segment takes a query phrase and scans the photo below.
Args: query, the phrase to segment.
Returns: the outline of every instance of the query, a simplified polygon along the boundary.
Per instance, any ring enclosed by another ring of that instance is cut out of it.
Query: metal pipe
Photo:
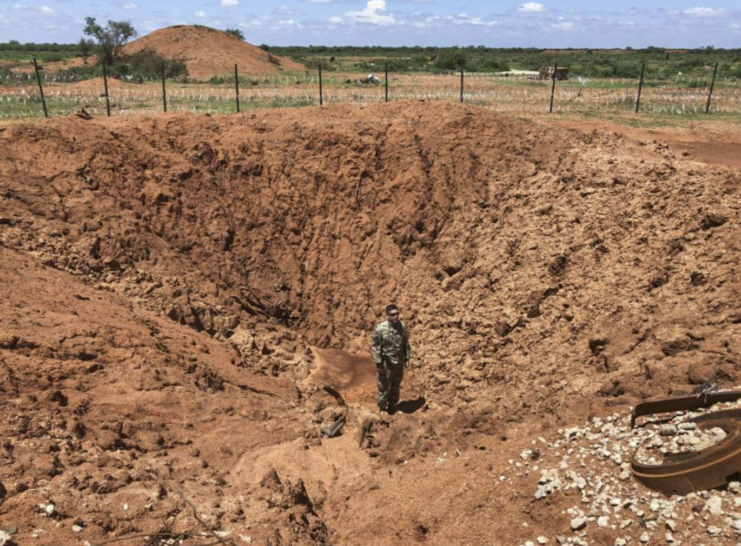
[[[558,64],[557,61],[554,65],[554,68],[552,80],[552,86],[550,102],[550,106],[549,113],[553,113],[554,95],[555,93],[556,81]]]
[[[716,78],[718,67],[718,62],[716,62],[709,90],[705,113],[708,114],[710,109],[712,95]]]
[[[44,95],[43,88],[41,81],[39,70],[36,58],[34,56],[33,61],[34,67],[40,92],[44,113],[45,117],[47,118],[49,117]]]
[[[635,112],[637,113],[639,112],[640,102],[643,84],[644,83],[645,61],[642,65],[642,67],[638,92],[636,102]]]
[[[234,69],[235,78],[236,100],[236,109],[237,113],[240,113],[240,107],[239,86],[238,66],[235,62]]]
[[[103,66],[103,73],[104,85],[106,105],[107,117],[111,117],[110,107],[109,94],[107,79],[107,74],[106,65],[104,61]]]

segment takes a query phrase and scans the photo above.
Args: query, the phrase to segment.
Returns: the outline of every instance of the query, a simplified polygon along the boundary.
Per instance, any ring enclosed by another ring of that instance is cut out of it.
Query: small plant
[[[245,37],[243,33],[240,29],[228,29],[223,32],[228,35],[233,36],[237,38],[242,41],[245,41]]]

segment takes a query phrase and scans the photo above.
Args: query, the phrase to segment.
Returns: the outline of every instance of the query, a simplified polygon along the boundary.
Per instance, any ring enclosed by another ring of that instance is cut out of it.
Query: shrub
[[[435,59],[433,66],[438,69],[447,70],[457,70],[466,67],[468,58],[467,53],[463,50],[456,47],[448,48],[441,50]]]

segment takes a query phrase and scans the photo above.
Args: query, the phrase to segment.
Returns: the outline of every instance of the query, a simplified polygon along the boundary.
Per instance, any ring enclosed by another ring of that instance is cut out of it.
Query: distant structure
[[[554,67],[541,67],[538,74],[538,79],[543,80],[549,80],[553,79],[554,75]],[[569,80],[569,67],[557,67],[556,72],[555,79],[559,81]]]

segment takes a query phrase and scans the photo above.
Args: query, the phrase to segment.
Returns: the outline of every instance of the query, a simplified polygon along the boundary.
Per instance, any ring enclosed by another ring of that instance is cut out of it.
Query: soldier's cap
[[[385,309],[385,311],[387,315],[391,313],[393,311],[398,311],[398,307],[394,304],[389,304]]]

